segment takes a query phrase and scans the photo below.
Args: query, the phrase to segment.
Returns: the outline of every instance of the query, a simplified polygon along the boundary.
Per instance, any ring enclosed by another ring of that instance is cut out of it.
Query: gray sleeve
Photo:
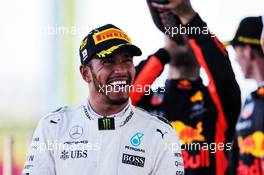
[[[33,135],[32,141],[30,147],[23,171],[22,170],[22,175],[56,175],[55,171],[54,160],[52,150],[49,150],[49,145],[54,142],[52,142],[51,136],[47,127],[45,124],[46,121],[43,117],[39,122],[37,127]]]

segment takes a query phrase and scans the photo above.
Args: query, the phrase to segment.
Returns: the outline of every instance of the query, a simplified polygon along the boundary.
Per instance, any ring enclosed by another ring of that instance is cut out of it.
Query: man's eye
[[[105,59],[103,63],[111,63],[115,62],[111,59],[106,59],[106,61]]]
[[[134,61],[132,59],[132,58],[129,58],[124,61],[129,63]]]
[[[132,62],[133,60],[133,56],[128,54],[127,54],[125,55],[124,55],[126,63],[127,62]]]

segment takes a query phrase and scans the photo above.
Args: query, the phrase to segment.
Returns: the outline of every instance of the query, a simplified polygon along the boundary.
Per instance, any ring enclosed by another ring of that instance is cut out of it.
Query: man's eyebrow
[[[113,60],[115,58],[111,57],[105,57],[104,59],[100,59],[100,63],[102,63],[108,60]]]

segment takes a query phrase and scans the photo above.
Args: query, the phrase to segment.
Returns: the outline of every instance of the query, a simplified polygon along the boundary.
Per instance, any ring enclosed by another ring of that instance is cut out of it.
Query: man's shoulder
[[[148,112],[141,108],[134,106],[136,114],[140,117],[141,120],[145,120],[146,122],[150,122],[154,124],[156,126],[160,126],[171,129],[173,128],[172,126],[166,118],[152,114]]]
[[[53,111],[48,113],[41,118],[40,121],[51,124],[55,125],[59,125],[59,124],[71,119],[72,118],[76,115],[73,114],[77,114],[81,112],[82,106],[81,104],[77,104],[79,105],[68,106],[64,106],[57,109]]]
[[[163,145],[164,143],[169,144],[172,142],[175,143],[173,142],[177,143],[179,139],[175,131],[175,130],[169,122],[165,118],[158,116],[152,114],[145,111],[144,110],[137,107],[135,107],[135,112],[137,115],[138,121],[140,120],[142,125],[146,131],[147,130],[154,135],[152,135],[153,144],[154,143]]]

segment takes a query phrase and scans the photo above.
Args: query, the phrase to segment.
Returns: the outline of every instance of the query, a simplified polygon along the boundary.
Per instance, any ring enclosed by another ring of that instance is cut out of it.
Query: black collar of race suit
[[[180,79],[167,79],[165,83],[165,89],[171,88],[176,89],[174,88],[184,90],[196,89],[198,87],[203,86],[203,83],[201,78],[200,77],[196,80]]]
[[[98,123],[98,130],[112,130],[117,129],[127,124],[130,120],[134,114],[134,109],[132,105],[131,104],[130,99],[129,102],[127,106],[120,112],[116,115],[117,114],[114,114],[110,116],[102,116],[98,114],[95,114],[95,113],[91,107],[87,102],[87,101],[83,103],[82,107],[83,109],[83,111],[86,117],[90,120]],[[121,113],[123,114],[120,116],[116,116],[120,114]]]

